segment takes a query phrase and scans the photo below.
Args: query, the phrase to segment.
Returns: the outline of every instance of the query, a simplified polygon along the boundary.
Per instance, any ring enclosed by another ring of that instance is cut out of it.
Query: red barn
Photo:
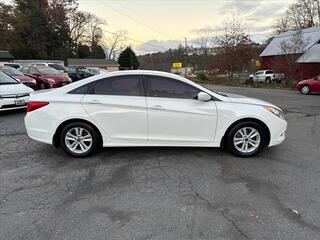
[[[260,56],[261,58],[261,69],[273,69],[277,71],[282,72],[298,81],[304,79],[314,77],[320,74],[320,27],[313,27],[295,31],[293,31],[282,33],[275,37],[267,46]]]

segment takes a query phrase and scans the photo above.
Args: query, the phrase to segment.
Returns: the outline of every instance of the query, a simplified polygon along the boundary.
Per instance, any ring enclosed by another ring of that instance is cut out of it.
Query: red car
[[[312,92],[320,92],[320,76],[315,77],[310,79],[303,80],[297,83],[296,88],[299,91],[303,94],[310,94]]]
[[[10,76],[18,80],[23,84],[35,90],[37,89],[37,84],[36,80],[32,78],[25,75],[18,70],[12,67],[6,66],[1,66],[0,69],[1,70]]]
[[[44,66],[27,66],[21,68],[21,71],[26,75],[33,78],[37,81],[37,89],[43,89],[56,88],[61,87],[70,83],[71,83],[71,79],[65,74],[58,71],[57,70],[50,67]]]

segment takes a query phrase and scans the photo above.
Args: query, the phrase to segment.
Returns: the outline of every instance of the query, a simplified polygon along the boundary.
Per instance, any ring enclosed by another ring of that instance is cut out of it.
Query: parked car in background
[[[20,69],[24,74],[30,77],[35,79],[37,82],[37,89],[43,89],[56,88],[67,85],[67,84],[71,83],[71,79],[65,74],[60,72],[53,68],[45,66],[25,66]]]
[[[37,89],[37,84],[36,80],[30,77],[25,75],[22,73],[17,69],[7,66],[0,66],[0,70],[1,70],[10,76],[18,80],[23,84],[35,90]]]
[[[31,96],[25,120],[28,136],[38,141],[62,147],[67,153],[77,157],[87,157],[101,147],[128,146],[152,146],[227,147],[235,156],[248,157],[256,155],[265,147],[278,145],[284,141],[287,125],[282,110],[273,104],[260,100],[238,95],[224,94],[210,90],[185,78],[172,74],[161,72],[136,70],[100,74],[52,91],[35,94]]]
[[[250,75],[249,77],[249,81],[258,83],[261,82],[270,83],[274,82],[281,83],[283,79],[284,81],[285,75],[281,73],[275,73],[275,71],[271,70],[260,70],[255,73]]]
[[[94,75],[95,74],[90,73],[88,69],[84,67],[72,66],[68,66],[68,75],[71,79],[74,82],[90,77]]]
[[[10,62],[0,62],[0,66],[7,66],[12,67],[16,69],[18,69],[22,66],[18,63]]]
[[[0,111],[4,111],[9,110],[25,108],[27,107],[27,103],[29,99],[30,93],[32,93],[34,89],[29,88],[7,74],[1,70],[0,71]]]
[[[67,73],[68,71],[63,65],[55,63],[44,63],[40,62],[38,63],[31,63],[31,66],[45,66],[53,68],[62,73]]]
[[[317,92],[320,93],[320,76],[318,76],[310,79],[306,79],[301,81],[297,83],[296,88],[299,91],[303,94],[309,94],[313,92]]]
[[[93,67],[85,67],[88,69],[89,73],[93,74],[91,75],[96,75],[100,74],[104,72],[107,72],[107,70],[99,68]]]

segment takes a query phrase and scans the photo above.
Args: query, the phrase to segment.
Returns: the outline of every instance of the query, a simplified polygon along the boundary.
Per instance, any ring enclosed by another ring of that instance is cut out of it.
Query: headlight
[[[285,118],[284,113],[280,110],[273,107],[267,106],[269,107],[265,107],[265,109],[271,113],[272,113],[278,117],[284,120]]]
[[[47,78],[46,80],[50,83],[55,83],[55,80],[51,78]]]

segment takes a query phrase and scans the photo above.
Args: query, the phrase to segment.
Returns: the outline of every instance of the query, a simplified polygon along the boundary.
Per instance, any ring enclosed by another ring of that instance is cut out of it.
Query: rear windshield
[[[1,71],[0,72],[0,85],[11,84],[17,84],[20,83],[5,73]]]
[[[56,75],[60,74],[60,72],[53,68],[39,68],[37,69],[40,74],[47,75]]]
[[[7,63],[3,65],[6,66],[12,67],[17,69],[21,67],[20,66],[19,64],[10,63]]]
[[[65,70],[65,69],[62,65],[56,64],[48,64],[50,68],[51,67],[57,70]]]

